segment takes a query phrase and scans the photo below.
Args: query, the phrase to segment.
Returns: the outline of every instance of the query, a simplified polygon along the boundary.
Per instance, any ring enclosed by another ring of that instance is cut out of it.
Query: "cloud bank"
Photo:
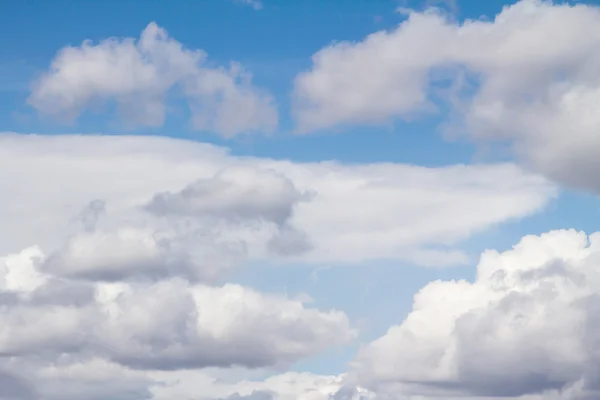
[[[200,143],[158,137],[98,136],[48,136],[1,134],[0,139],[0,211],[1,225],[0,264],[0,367],[18,399],[167,399],[184,390],[210,398],[244,398],[311,399],[326,398],[341,389],[342,377],[284,374],[265,380],[219,383],[210,377],[218,370],[284,368],[300,359],[355,339],[357,333],[343,311],[317,309],[289,294],[265,293],[227,281],[237,269],[260,262],[283,268],[289,263],[350,265],[384,258],[444,266],[467,261],[458,245],[473,234],[505,221],[535,213],[555,195],[555,188],[544,179],[509,164],[425,168],[399,164],[294,163],[290,161],[232,156],[226,149]],[[465,206],[472,212],[458,217]]]
[[[301,131],[321,130],[337,125],[382,123],[394,118],[411,118],[450,108],[450,130],[465,133],[478,142],[508,143],[523,164],[564,184],[599,192],[600,187],[593,171],[598,169],[597,154],[600,148],[596,133],[600,124],[596,110],[600,88],[599,57],[596,50],[600,44],[600,10],[597,6],[560,4],[539,0],[523,0],[505,8],[491,20],[470,20],[460,23],[450,19],[442,11],[431,9],[425,12],[409,12],[408,18],[394,30],[377,32],[356,43],[342,42],[322,49],[314,55],[312,68],[298,75],[295,81],[295,114]]]
[[[343,311],[317,309],[287,293],[265,293],[231,282],[236,271],[259,262],[284,269],[289,264],[350,266],[385,260],[431,266],[450,266],[470,263],[460,244],[479,232],[541,210],[556,193],[556,188],[538,173],[563,184],[594,191],[600,190],[594,174],[600,142],[596,141],[600,12],[598,7],[523,0],[503,9],[494,19],[457,23],[440,11],[412,12],[394,31],[378,32],[357,43],[337,43],[313,55],[313,67],[295,78],[294,113],[301,131],[308,132],[348,124],[374,124],[450,110],[448,131],[464,133],[477,142],[509,143],[524,169],[511,163],[428,168],[394,163],[350,164],[335,162],[307,163],[231,155],[226,148],[173,139],[144,137],[0,135],[0,400],[152,399],[194,398],[200,400],[415,400],[452,399],[589,400],[599,398],[598,311],[600,234],[562,230],[524,238],[509,251],[488,250],[481,255],[474,280],[430,282],[417,293],[410,314],[378,339],[362,347],[345,375],[329,376],[280,371],[299,360],[356,339],[357,332]],[[115,105],[127,126],[158,127],[165,123],[173,93],[186,100],[194,128],[227,136],[275,130],[278,116],[272,97],[252,84],[250,75],[237,63],[225,69],[210,64],[204,51],[186,49],[153,22],[136,38],[115,38],[62,49],[34,85],[28,102],[42,114],[72,123],[88,110]]]
[[[282,160],[231,156],[224,148],[188,141],[155,137],[104,136],[45,136],[0,134],[0,184],[4,195],[0,202],[1,234],[0,253],[14,253],[33,245],[57,254],[42,267],[60,275],[103,275],[93,261],[101,259],[106,279],[121,279],[127,276],[159,274],[166,265],[169,274],[197,280],[209,280],[239,257],[278,263],[302,261],[311,264],[355,264],[372,260],[402,260],[429,265],[451,265],[468,261],[457,245],[474,234],[508,220],[522,217],[540,210],[556,193],[554,186],[538,176],[524,172],[512,164],[480,165],[460,165],[434,168],[388,163],[348,165],[334,162],[298,163]],[[197,257],[213,261],[199,267],[193,262]]]

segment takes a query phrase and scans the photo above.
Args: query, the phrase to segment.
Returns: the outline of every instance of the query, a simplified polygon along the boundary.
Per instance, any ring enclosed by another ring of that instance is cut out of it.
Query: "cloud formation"
[[[538,211],[556,192],[547,181],[509,164],[425,168],[399,164],[298,163],[269,159],[231,156],[226,149],[194,142],[157,137],[97,136],[45,136],[4,134],[0,138],[0,187],[5,195],[0,200],[0,255],[0,327],[0,369],[14,372],[11,382],[23,400],[38,393],[43,399],[170,399],[181,391],[204,393],[206,399],[267,396],[280,400],[326,400],[340,389],[343,378],[280,374],[264,380],[216,383],[210,371],[239,366],[246,369],[283,368],[298,360],[352,340],[357,335],[343,311],[317,309],[287,294],[265,293],[225,281],[236,270],[251,262],[348,265],[383,258],[443,266],[466,260],[458,245],[476,231]],[[456,217],[467,205],[472,213]]]
[[[589,5],[556,4],[540,0],[521,0],[513,5],[507,6],[492,20],[477,20],[458,23],[439,11],[413,12],[394,30],[377,32],[356,43],[342,42],[325,48],[314,54],[312,69],[299,75],[295,82],[295,113],[301,130],[307,131],[323,129],[340,124],[379,123],[395,118],[409,118],[439,110],[440,104],[451,109],[451,129],[466,133],[476,140],[510,143],[519,159],[527,166],[565,184],[598,192],[600,188],[594,174],[598,164],[596,155],[600,149],[600,141],[596,139],[600,121],[595,111],[600,91],[599,57],[596,50],[599,45],[600,7]]]
[[[521,0],[490,19],[457,23],[438,10],[411,12],[395,31],[378,32],[357,43],[337,43],[314,55],[312,69],[296,77],[294,99],[299,128],[305,132],[346,124],[373,124],[449,108],[453,128],[476,140],[508,142],[529,172],[511,163],[462,165],[428,168],[396,163],[347,164],[338,162],[306,163],[231,155],[227,149],[195,142],[153,137],[0,135],[0,400],[172,400],[418,400],[449,399],[590,400],[600,397],[598,336],[600,236],[566,229],[523,238],[512,250],[483,252],[473,281],[433,281],[420,290],[406,319],[360,349],[347,374],[326,376],[281,371],[301,359],[356,339],[357,334],[344,311],[319,309],[288,293],[265,293],[231,282],[231,275],[258,262],[284,268],[289,264],[349,266],[384,260],[430,266],[451,266],[470,262],[460,245],[479,231],[540,211],[557,192],[545,177],[570,185],[600,192],[594,173],[600,142],[596,139],[599,84],[600,7],[560,5],[538,0]],[[175,92],[188,102],[194,128],[230,137],[243,133],[272,131],[277,125],[277,111],[271,96],[254,86],[250,75],[237,63],[227,68],[212,67],[203,51],[186,49],[153,22],[136,38],[114,38],[60,50],[48,71],[35,83],[28,102],[42,114],[73,122],[87,110],[114,104],[128,126],[161,127],[167,117],[167,98]],[[259,8],[260,2],[240,1]]]
[[[0,184],[5,194],[0,201],[1,234],[0,253],[14,253],[36,244],[60,263],[49,260],[44,266],[48,271],[65,276],[105,275],[104,279],[123,279],[128,276],[155,275],[161,272],[197,280],[215,279],[240,257],[275,263],[300,261],[312,264],[355,264],[373,260],[402,260],[427,265],[450,265],[467,262],[467,258],[457,246],[473,234],[508,220],[538,212],[555,193],[554,187],[538,176],[525,173],[511,164],[456,166],[430,168],[388,163],[357,165],[334,163],[299,163],[228,155],[226,149],[188,141],[153,137],[64,136],[48,137],[5,134],[0,136]],[[102,260],[103,272],[93,261]]]
[[[164,124],[167,113],[167,96],[175,91],[186,100],[191,112],[191,122],[194,129],[213,132],[228,137],[251,132],[272,132],[277,125],[277,111],[271,96],[253,85],[251,75],[237,63],[232,63],[228,68],[211,66],[207,61],[207,55],[204,51],[186,49],[182,44],[169,37],[166,31],[155,23],[150,23],[143,31],[139,39],[129,38],[109,38],[95,44],[86,40],[79,46],[71,46],[61,49],[54,58],[48,71],[34,83],[28,103],[41,113],[68,122],[74,122],[86,109],[97,109],[109,102],[116,104],[120,116],[128,127],[158,127]]]
[[[323,312],[305,308],[301,302],[278,295],[262,294],[232,283],[221,286],[192,285],[185,281],[173,278],[153,283],[113,283],[65,281],[55,281],[56,277],[44,276],[36,285],[21,285],[12,290],[7,288],[2,291],[8,306],[0,313],[3,329],[3,336],[0,345],[3,355],[51,360],[64,353],[85,359],[91,355],[116,362],[121,365],[141,370],[174,370],[188,368],[223,367],[238,365],[254,368],[277,365],[286,365],[301,357],[313,354],[338,341],[345,342],[353,337],[347,317],[341,312]],[[22,254],[8,257],[5,263],[9,269],[32,269],[33,259],[26,260]],[[26,262],[21,265],[15,259]]]
[[[600,236],[597,232],[589,236],[572,230],[551,231],[540,236],[525,236],[513,249],[503,252],[489,250],[482,254],[474,281],[439,281],[428,283],[415,297],[412,311],[400,325],[392,327],[385,335],[362,349],[354,362],[354,374],[360,383],[383,395],[402,393],[409,395],[440,395],[460,398],[472,396],[481,397],[519,398],[529,395],[543,398],[586,399],[597,398],[600,393],[597,378],[600,361],[597,349],[597,314],[600,278],[597,267],[600,256]]]

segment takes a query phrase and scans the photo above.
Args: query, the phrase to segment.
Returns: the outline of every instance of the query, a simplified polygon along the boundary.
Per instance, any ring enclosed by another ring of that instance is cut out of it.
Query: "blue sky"
[[[310,67],[310,57],[317,50],[335,41],[358,40],[375,31],[395,27],[404,17],[394,11],[400,6],[425,7],[418,2],[364,1],[349,2],[342,9],[336,2],[310,1],[303,2],[273,2],[260,10],[228,1],[145,2],[143,8],[139,1],[117,2],[82,2],[63,7],[60,2],[9,2],[10,11],[3,14],[2,29],[6,30],[1,43],[3,50],[1,96],[3,125],[9,130],[43,133],[87,132],[122,133],[122,127],[109,124],[104,115],[100,118],[87,114],[73,127],[39,121],[25,103],[32,78],[46,69],[49,61],[59,49],[67,45],[77,45],[87,39],[97,41],[110,37],[136,37],[150,21],[155,21],[186,46],[205,50],[215,64],[225,64],[232,60],[239,61],[251,70],[256,84],[268,88],[277,97],[282,122],[277,133],[269,137],[252,137],[226,142],[239,154],[289,158],[297,160],[314,160],[335,159],[353,162],[384,161],[399,161],[431,166],[470,161],[475,151],[471,144],[444,142],[434,130],[438,121],[419,121],[410,125],[397,121],[394,127],[386,126],[373,128],[349,127],[343,133],[323,132],[307,138],[289,135],[293,127],[288,111],[293,78],[297,73]],[[184,137],[220,143],[219,138],[209,134],[200,136],[188,130],[183,120],[174,116],[162,128],[135,132]],[[478,1],[465,1],[458,9],[460,19],[496,14],[502,7],[502,1],[486,2],[485,9]],[[73,17],[64,16],[69,22],[58,29],[54,20],[62,17],[66,9]]]
[[[401,120],[375,127],[345,126],[341,135],[339,128],[307,136],[296,136],[288,133],[295,127],[289,117],[290,99],[295,75],[309,68],[311,55],[321,48],[337,41],[356,41],[373,32],[393,28],[405,18],[395,10],[401,7],[420,9],[436,6],[451,10],[453,17],[459,20],[495,16],[508,2],[497,0],[482,2],[473,0],[451,1],[350,1],[342,7],[335,1],[272,1],[259,10],[234,1],[177,1],[172,4],[162,1],[143,2],[134,0],[122,2],[111,1],[65,2],[61,0],[50,3],[41,1],[20,2],[10,1],[0,19],[2,33],[0,43],[4,53],[0,64],[0,120],[5,130],[46,134],[61,133],[125,133],[167,135],[224,144],[237,154],[285,158],[302,161],[335,160],[355,162],[392,161],[431,166],[470,162],[481,158],[476,146],[464,140],[442,140],[436,129],[444,119],[443,115],[407,123]],[[39,119],[26,103],[32,80],[46,69],[49,62],[60,48],[90,40],[96,42],[109,37],[136,37],[150,21],[155,21],[188,48],[205,50],[214,64],[226,64],[231,61],[239,61],[250,70],[257,85],[268,88],[275,97],[279,106],[281,122],[277,133],[266,136],[243,137],[227,141],[209,133],[198,135],[185,124],[186,111],[182,110],[170,117],[163,127],[130,131],[105,115],[84,114],[74,126],[66,126],[47,119]],[[68,21],[57,26],[58,18]]]
[[[459,239],[427,239],[421,245],[460,251],[470,258],[461,265],[424,267],[413,259],[368,257],[354,265],[337,265],[337,259],[312,261],[301,258],[281,267],[279,259],[250,258],[246,267],[226,276],[220,282],[231,282],[263,292],[281,292],[292,296],[306,294],[312,298],[311,308],[342,310],[361,333],[345,346],[328,348],[293,361],[291,371],[328,375],[345,373],[360,347],[385,334],[390,326],[400,324],[413,308],[413,296],[430,282],[458,279],[475,280],[479,254],[486,249],[508,250],[524,236],[571,228],[593,233],[600,210],[593,178],[578,178],[594,168],[560,158],[548,150],[548,158],[538,152],[554,143],[542,137],[543,129],[524,120],[523,126],[541,134],[520,134],[521,125],[489,127],[498,121],[482,120],[491,136],[514,146],[515,151],[479,139],[487,134],[477,125],[468,126],[469,134],[450,139],[443,131],[446,122],[463,111],[442,100],[435,112],[404,119],[401,111],[390,112],[373,123],[355,123],[350,113],[347,122],[329,124],[306,134],[297,134],[292,96],[300,90],[295,80],[301,73],[317,69],[311,58],[318,51],[332,49],[335,43],[348,42],[357,48],[373,32],[392,32],[409,17],[397,11],[400,6],[418,13],[435,6],[450,25],[460,26],[465,20],[492,20],[506,6],[517,3],[497,0],[416,1],[264,0],[260,9],[234,0],[125,1],[6,0],[0,13],[0,131],[60,137],[71,134],[148,137],[159,136],[212,144],[228,148],[239,164],[248,158],[288,160],[292,163],[334,161],[348,167],[379,163],[441,168],[459,164],[474,166],[507,162],[534,174],[557,188],[556,195],[548,195],[533,205],[481,223],[456,234]],[[169,92],[167,118],[163,124],[125,128],[112,99],[96,113],[85,108],[73,124],[61,123],[28,104],[35,80],[53,75],[49,67],[60,49],[90,40],[93,46],[108,38],[136,38],[153,21],[186,49],[201,49],[208,54],[208,67],[225,66],[236,60],[252,74],[252,85],[272,94],[280,123],[273,132],[227,137],[209,129],[201,132],[192,129],[185,100]],[[502,96],[484,81],[501,68],[483,66],[464,55],[464,64],[484,77],[474,88],[485,102],[485,93]],[[347,68],[341,74],[353,74],[354,82],[369,82],[359,69]],[[597,1],[556,2],[548,8],[569,4],[590,5],[589,10],[596,10]],[[493,179],[472,196],[482,196],[495,190]],[[429,51],[425,50],[397,55],[412,60]],[[507,87],[518,78],[497,75]],[[479,101],[477,95],[462,95],[462,102]],[[524,95],[536,96],[544,90],[536,86]],[[176,183],[170,183],[159,191],[175,191]],[[369,202],[357,205],[356,215],[369,206]],[[344,101],[332,94],[330,106]],[[464,197],[465,212],[469,212],[470,197]],[[584,146],[571,149],[575,155],[586,150]],[[501,100],[520,99],[519,92]],[[576,164],[581,168],[573,173],[565,172]],[[374,63],[387,62],[385,55]],[[503,65],[500,57],[494,65]]]

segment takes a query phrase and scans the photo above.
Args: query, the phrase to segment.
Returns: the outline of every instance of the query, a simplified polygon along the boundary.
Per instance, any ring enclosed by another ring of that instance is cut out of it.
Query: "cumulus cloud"
[[[597,264],[600,259],[600,234],[594,233],[588,237],[582,232],[565,230],[551,232],[538,236],[525,236],[513,249],[503,252],[489,250],[482,254],[475,281],[436,281],[425,286],[415,297],[412,311],[401,325],[393,327],[383,336],[361,350],[354,363],[354,373],[359,382],[383,394],[403,393],[415,395],[440,395],[460,398],[470,396],[515,398],[538,395],[542,398],[586,399],[597,398],[600,393],[597,378],[599,364],[597,335],[599,279]]]
[[[91,137],[44,137],[4,135],[3,162],[11,163],[27,153],[31,156],[21,178],[5,169],[1,182],[5,220],[0,261],[0,370],[15,371],[19,375],[7,376],[5,386],[17,400],[33,398],[54,399],[152,399],[151,388],[161,383],[153,374],[238,366],[246,368],[285,368],[301,358],[311,356],[331,346],[350,342],[356,334],[344,312],[333,310],[318,310],[286,294],[261,293],[247,287],[221,282],[227,272],[248,262],[253,246],[267,245],[293,227],[288,225],[298,202],[311,201],[291,180],[267,167],[269,160],[243,163],[220,148],[161,138],[155,143],[129,138]],[[95,146],[90,139],[105,149],[90,158],[85,152]],[[21,379],[20,375],[31,378],[31,392]],[[46,168],[51,176],[36,175]],[[83,175],[68,176],[78,168]]]
[[[53,60],[49,69],[34,83],[28,102],[41,113],[73,123],[86,109],[97,109],[112,101],[117,105],[119,113],[128,127],[143,126],[151,127],[162,126],[167,114],[166,97],[174,90],[178,91],[188,103],[191,111],[192,125],[195,129],[214,132],[227,137],[255,131],[270,132],[277,126],[277,112],[272,97],[267,93],[253,86],[251,75],[239,64],[233,62],[229,68],[209,66],[204,51],[186,49],[182,44],[169,37],[167,31],[151,22],[142,32],[138,41],[133,38],[108,38],[96,44],[86,40],[79,46],[71,46],[61,49]]]
[[[453,130],[465,131],[477,140],[509,141],[524,164],[563,183],[596,191],[600,190],[597,180],[590,171],[596,171],[598,162],[596,156],[600,145],[595,133],[600,125],[595,109],[600,91],[599,56],[595,50],[599,44],[600,9],[596,6],[560,4],[539,0],[523,0],[505,8],[491,20],[477,20],[458,23],[448,18],[441,11],[410,12],[407,19],[394,30],[377,32],[356,43],[342,42],[323,49],[314,55],[312,69],[299,75],[295,82],[295,113],[302,131],[316,130],[340,124],[384,122],[392,118],[406,118],[436,110],[440,99],[452,109]]]
[[[257,367],[288,364],[301,357],[313,354],[337,342],[344,342],[354,337],[347,318],[343,313],[335,311],[323,312],[305,307],[301,301],[289,299],[281,295],[262,294],[247,288],[231,284],[220,286],[193,285],[183,280],[169,279],[153,283],[82,283],[93,293],[84,301],[52,301],[51,296],[40,301],[39,293],[52,283],[50,278],[43,284],[23,290],[24,285],[16,285],[14,290],[2,289],[5,305],[0,312],[2,335],[0,339],[0,352],[4,356],[52,360],[64,353],[84,358],[93,355],[138,370],[169,370],[238,365]],[[27,259],[20,254],[10,257],[8,263],[26,270],[32,269],[36,263],[34,257]],[[69,296],[69,291],[63,287],[55,296]]]
[[[222,383],[205,370],[238,366],[248,369],[283,368],[300,359],[354,339],[356,333],[345,314],[335,310],[318,310],[286,294],[266,293],[222,281],[230,272],[250,262],[354,263],[383,257],[442,265],[465,260],[458,246],[461,240],[490,226],[537,211],[555,194],[549,182],[509,164],[423,168],[398,164],[347,165],[339,163],[309,163],[231,156],[226,149],[194,142],[156,137],[51,136],[4,134],[0,136],[0,218],[4,222],[0,227],[0,270],[0,369],[17,373],[11,381],[22,398],[38,394],[45,399],[169,399],[200,392],[207,399],[272,395],[277,400],[324,400],[338,392],[343,378],[280,374],[263,380]],[[472,212],[459,218],[458,211],[467,207]]]

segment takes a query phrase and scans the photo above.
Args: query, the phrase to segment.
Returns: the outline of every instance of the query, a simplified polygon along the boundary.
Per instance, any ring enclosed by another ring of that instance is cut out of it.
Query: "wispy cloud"
[[[263,8],[263,5],[261,1],[259,0],[234,0],[235,3],[246,5],[250,6],[256,10],[259,10]]]

